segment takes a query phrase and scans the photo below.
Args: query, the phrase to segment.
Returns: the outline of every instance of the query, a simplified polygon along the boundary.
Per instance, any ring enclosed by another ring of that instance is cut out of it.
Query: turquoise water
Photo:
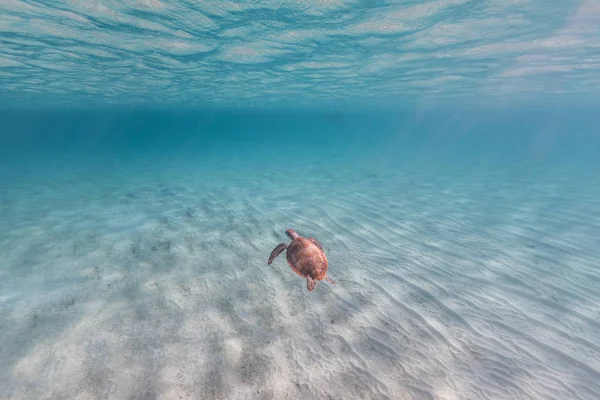
[[[402,104],[442,99],[479,104],[493,99],[511,104],[533,98],[546,103],[565,98],[582,103],[597,101],[600,9],[594,0],[542,2],[534,0],[508,2],[460,0],[418,1],[299,1],[206,2],[151,0],[55,1],[3,1],[0,22],[2,27],[0,61],[1,103],[7,106],[70,107],[94,106],[199,107],[302,107],[320,108],[334,104],[396,108]]]
[[[592,399],[600,398],[600,145],[598,104],[600,89],[600,7],[593,1],[538,2],[417,1],[397,2],[177,2],[161,0],[76,2],[13,0],[0,5],[0,358],[0,398],[15,399]],[[288,227],[322,242],[333,284],[318,280],[314,292],[287,264],[284,252],[269,266],[266,262],[275,245],[289,242]]]

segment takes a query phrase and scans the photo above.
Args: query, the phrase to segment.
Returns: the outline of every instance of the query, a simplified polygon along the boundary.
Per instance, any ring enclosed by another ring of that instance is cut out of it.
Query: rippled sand
[[[392,171],[374,168],[332,169],[244,168],[240,165],[219,169],[111,169],[92,177],[76,173],[3,183],[0,242],[0,398],[25,399],[159,398],[164,399],[600,399],[600,246],[600,196],[573,180],[569,171],[500,170],[471,168],[430,172],[408,168]],[[330,260],[329,274],[338,285],[319,282],[314,293],[306,292],[306,282],[291,271],[282,256],[267,267],[268,254],[284,237],[286,227],[321,240]]]

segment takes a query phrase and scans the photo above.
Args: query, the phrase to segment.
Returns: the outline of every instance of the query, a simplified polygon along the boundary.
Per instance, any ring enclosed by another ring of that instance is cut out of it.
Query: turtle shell
[[[325,278],[328,266],[328,260],[323,250],[312,241],[302,237],[297,237],[287,246],[287,261],[290,266],[299,276],[306,277],[310,276],[316,280],[322,280]]]

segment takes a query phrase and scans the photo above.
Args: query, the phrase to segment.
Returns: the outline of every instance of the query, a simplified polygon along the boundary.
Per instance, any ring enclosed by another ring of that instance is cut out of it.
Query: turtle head
[[[299,236],[295,231],[291,229],[287,229],[285,232],[288,237],[293,240]]]

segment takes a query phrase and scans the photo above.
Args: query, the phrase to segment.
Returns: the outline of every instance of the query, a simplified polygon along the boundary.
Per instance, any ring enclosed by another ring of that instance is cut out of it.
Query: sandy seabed
[[[0,399],[600,399],[600,235],[600,195],[572,180],[569,171],[521,172],[490,168],[436,171],[361,169],[291,169],[283,165],[279,169],[223,168],[118,168],[91,176],[76,170],[5,181],[1,186],[0,282]],[[329,274],[338,284],[318,283],[315,292],[306,291],[306,281],[295,275],[281,256],[267,267],[269,252],[285,238],[285,228],[320,239],[330,260]]]

